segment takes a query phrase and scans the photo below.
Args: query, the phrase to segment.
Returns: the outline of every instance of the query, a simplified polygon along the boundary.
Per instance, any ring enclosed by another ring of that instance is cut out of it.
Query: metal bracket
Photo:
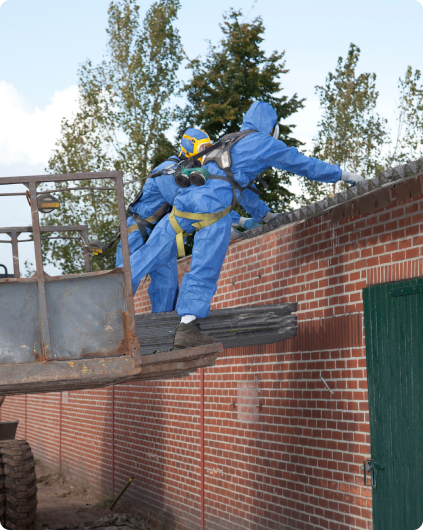
[[[383,470],[386,468],[382,465],[378,464],[372,459],[368,460],[365,460],[363,465],[364,475],[364,485],[366,486],[370,486],[374,489],[376,489],[376,471],[379,470]],[[367,483],[367,473],[371,474],[370,475],[370,484]]]

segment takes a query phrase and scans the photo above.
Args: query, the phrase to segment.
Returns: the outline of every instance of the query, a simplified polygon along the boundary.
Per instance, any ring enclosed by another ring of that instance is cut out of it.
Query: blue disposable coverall
[[[152,306],[152,313],[174,311],[179,290],[178,281],[177,254],[176,250],[168,261],[150,272],[151,281],[148,290]],[[176,196],[182,189],[175,182],[173,174],[146,179],[142,195],[132,209],[143,219],[150,217],[162,206],[166,203],[173,205]],[[252,217],[259,222],[269,209],[265,203],[258,198],[257,194],[248,190],[244,200],[243,205],[247,212],[251,213]],[[131,256],[146,243],[138,229],[128,234],[129,251]],[[176,165],[174,160],[166,160],[154,169],[153,173]],[[123,263],[121,243],[119,242],[116,253],[116,267],[122,267]],[[238,223],[240,216],[237,212],[233,211],[231,217],[233,223]],[[131,216],[127,220],[127,228],[136,224]],[[136,265],[131,260],[131,270]],[[146,228],[148,234],[151,235],[151,230]]]
[[[312,180],[328,183],[339,182],[342,173],[339,165],[331,165],[317,159],[306,157],[293,147],[289,147],[283,142],[272,137],[270,133],[277,121],[277,114],[270,104],[263,102],[254,102],[246,114],[240,130],[253,129],[259,132],[250,134],[234,145],[231,151],[232,159],[232,171],[236,180],[242,187],[246,187],[256,176],[272,166],[284,170],[306,177]],[[229,214],[218,221],[196,232],[191,262],[191,272],[184,275],[176,309],[179,316],[194,315],[198,318],[205,318],[210,310],[210,306],[229,243],[232,219]],[[175,232],[170,223],[168,214],[160,221],[146,244],[131,256],[131,265],[135,292],[141,279],[167,262],[176,254],[176,243]],[[174,201],[174,207],[180,211],[194,213],[215,213],[223,210],[231,204],[233,194],[231,185],[223,180],[209,180],[204,186],[181,189]],[[176,220],[185,232],[192,232],[194,221],[176,216]],[[205,166],[210,173],[225,176],[224,171],[211,161]]]
[[[179,289],[178,282],[177,255],[176,251],[173,256],[165,263],[161,266],[150,272],[151,281],[148,290],[152,306],[152,313],[174,311]],[[150,178],[145,182],[142,195],[132,209],[136,213],[142,218],[145,219],[151,216],[162,206],[167,202],[172,206],[177,193],[182,189],[175,184],[174,175],[162,175],[155,178]],[[138,229],[128,234],[129,251],[131,256],[145,244],[141,234]],[[123,263],[121,243],[117,245],[116,258],[116,267],[122,267]],[[173,160],[166,160],[154,169],[153,174],[175,164]],[[127,228],[136,224],[132,217],[127,218]],[[146,228],[148,234],[151,235],[151,230]]]

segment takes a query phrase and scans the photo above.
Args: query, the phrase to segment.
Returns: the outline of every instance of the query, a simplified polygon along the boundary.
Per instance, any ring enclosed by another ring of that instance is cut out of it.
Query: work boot
[[[177,325],[175,337],[174,342],[174,347],[177,349],[181,349],[195,347],[210,344],[216,343],[216,340],[212,337],[203,335],[200,330],[200,326],[196,320],[195,320],[187,324],[181,323]]]

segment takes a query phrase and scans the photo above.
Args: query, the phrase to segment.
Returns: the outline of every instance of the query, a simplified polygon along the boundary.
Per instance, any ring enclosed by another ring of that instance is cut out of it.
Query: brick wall
[[[361,466],[370,449],[363,321],[362,288],[371,284],[423,276],[423,195],[398,203],[392,189],[390,205],[371,214],[336,221],[330,214],[277,230],[255,239],[236,243],[230,246],[213,303],[213,308],[298,301],[299,336],[275,345],[225,350],[213,368],[205,370],[205,526],[207,530],[321,529],[342,530],[371,529],[371,489],[363,485]],[[137,479],[126,496],[136,502],[149,507],[158,517],[183,529],[200,530],[200,379],[198,373],[186,379],[122,385],[102,390],[7,398],[2,411],[3,419],[20,419],[19,437],[26,435],[36,455],[52,466],[62,466],[99,489],[117,492],[132,474]],[[137,312],[148,311],[147,280],[136,296]],[[181,277],[189,267],[189,258],[179,261]]]

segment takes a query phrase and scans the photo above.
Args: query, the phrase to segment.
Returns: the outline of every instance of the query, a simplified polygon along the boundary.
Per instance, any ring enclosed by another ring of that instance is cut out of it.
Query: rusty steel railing
[[[14,278],[20,278],[19,259],[19,250],[18,243],[34,241],[32,239],[22,240],[18,240],[18,237],[23,233],[32,233],[33,231],[32,227],[19,227],[1,228],[0,226],[0,234],[6,234],[11,238],[10,241],[0,241],[0,243],[12,244],[13,264]],[[88,227],[85,225],[62,225],[60,226],[40,226],[40,232],[77,232],[81,234],[81,240],[85,243],[83,247],[85,272],[91,272],[90,254],[86,244],[88,240]]]
[[[141,365],[141,355],[135,327],[135,312],[132,291],[132,280],[130,270],[130,264],[122,171],[111,171],[113,172],[79,173],[60,175],[39,175],[33,176],[0,178],[0,185],[24,184],[29,190],[25,193],[0,193],[0,196],[26,195],[30,203],[32,222],[32,227],[12,227],[0,228],[0,233],[7,234],[11,239],[13,258],[14,278],[0,279],[0,283],[27,282],[37,282],[39,316],[39,322],[41,334],[40,357],[48,361],[53,361],[52,349],[49,325],[48,308],[46,293],[46,277],[44,269],[41,243],[42,243],[41,232],[57,232],[74,231],[80,233],[86,244],[88,237],[88,229],[85,225],[63,226],[40,226],[37,195],[45,194],[46,190],[36,191],[41,183],[52,182],[110,179],[114,182],[114,187],[79,187],[69,188],[69,190],[87,189],[116,191],[124,268],[124,295],[127,309],[126,314],[122,317],[129,350],[137,365]],[[30,278],[20,278],[19,265],[18,238],[20,233],[32,232],[34,245],[36,273]],[[94,276],[104,274],[104,271],[91,272],[89,252],[85,243],[84,250],[85,273],[78,275],[66,275],[68,279],[77,276]],[[63,191],[63,189],[48,190],[53,193]]]

